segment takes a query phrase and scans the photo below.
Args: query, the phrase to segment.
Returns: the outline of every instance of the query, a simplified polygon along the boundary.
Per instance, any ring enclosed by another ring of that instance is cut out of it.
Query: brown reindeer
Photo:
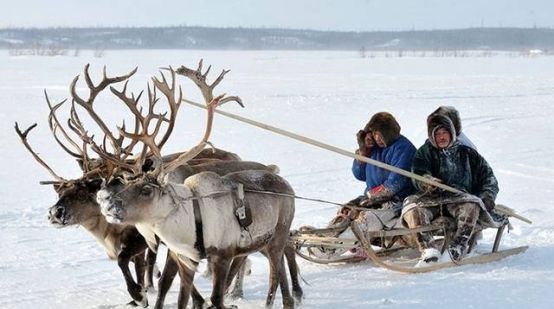
[[[80,146],[73,140],[61,124],[56,115],[56,110],[63,104],[65,100],[53,106],[45,91],[45,96],[50,112],[48,118],[49,126],[56,141],[65,151],[78,160],[83,171],[83,176],[73,180],[67,180],[56,175],[53,171],[32,149],[27,141],[27,134],[37,125],[35,124],[22,133],[17,124],[15,128],[25,147],[32,153],[33,157],[53,175],[56,181],[43,182],[43,184],[53,184],[59,198],[58,202],[49,209],[49,222],[58,227],[64,227],[74,225],[81,225],[90,232],[100,245],[102,245],[111,259],[116,259],[126,281],[127,289],[133,300],[130,304],[147,306],[147,299],[144,289],[152,286],[152,276],[156,255],[154,251],[148,250],[146,242],[134,226],[115,225],[107,222],[101,213],[95,197],[102,181],[101,174],[110,173],[110,167],[102,160],[92,160],[88,157],[86,145]],[[107,77],[105,69],[102,81],[95,86],[89,75],[88,64],[85,68],[85,79],[90,90],[89,97],[85,100],[78,96],[75,90],[78,76],[73,81],[70,88],[73,98],[71,113],[70,128],[75,131],[75,127],[81,124],[75,109],[75,103],[85,108],[104,132],[108,132],[107,127],[93,109],[93,103],[96,96],[109,85],[126,80],[135,73],[136,69],[125,75],[111,78]],[[130,260],[135,264],[136,280],[134,280],[129,268]],[[106,135],[110,141],[115,145],[119,142],[111,135]],[[62,142],[64,138],[66,143]]]
[[[27,134],[36,124],[22,132],[16,123],[15,129],[24,144],[32,153],[57,179],[54,183],[54,188],[58,194],[59,199],[48,211],[48,218],[51,224],[61,228],[74,225],[83,226],[105,250],[109,258],[117,261],[125,280],[129,294],[133,299],[130,304],[140,305],[146,307],[148,303],[144,290],[152,286],[153,280],[152,276],[156,255],[155,251],[147,250],[147,243],[134,226],[110,224],[102,215],[99,206],[96,201],[96,194],[102,182],[102,177],[89,175],[75,180],[66,180],[56,175],[38,156],[30,147],[27,141]],[[134,262],[137,281],[135,282],[129,268],[130,261]]]

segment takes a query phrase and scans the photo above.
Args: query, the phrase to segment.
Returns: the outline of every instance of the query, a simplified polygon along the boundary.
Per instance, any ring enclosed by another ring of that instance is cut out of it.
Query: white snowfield
[[[501,188],[497,202],[507,205],[534,221],[531,226],[513,219],[513,230],[504,236],[501,248],[530,245],[528,252],[495,263],[466,266],[419,275],[399,274],[367,263],[328,266],[313,264],[298,258],[302,275],[310,285],[303,284],[305,295],[302,308],[553,308],[552,287],[554,283],[554,140],[551,129],[554,119],[554,57],[428,58],[360,58],[357,52],[217,51],[108,51],[103,58],[94,58],[91,51],[82,51],[79,57],[9,57],[7,51],[0,52],[0,131],[2,143],[0,178],[0,308],[123,308],[130,299],[116,262],[110,260],[84,228],[55,229],[47,221],[47,210],[57,199],[52,187],[39,185],[39,181],[52,179],[23,147],[13,129],[16,119],[23,128],[37,121],[39,126],[29,134],[29,141],[57,173],[67,178],[77,178],[80,174],[77,164],[55,144],[47,127],[47,110],[43,93],[45,88],[54,102],[67,98],[70,81],[90,62],[92,77],[98,82],[103,65],[107,66],[108,75],[122,75],[139,65],[139,70],[128,87],[136,92],[146,88],[146,82],[160,67],[185,65],[195,67],[200,58],[212,66],[212,79],[223,69],[232,69],[216,92],[242,96],[246,109],[228,102],[222,109],[346,149],[355,149],[355,134],[375,112],[386,111],[396,115],[403,132],[418,148],[426,138],[425,117],[440,105],[453,105],[461,112],[464,130],[494,169]],[[279,165],[281,172],[300,196],[344,202],[362,193],[364,184],[355,180],[350,171],[351,159],[216,115],[211,141],[218,147],[236,152],[244,159]],[[205,111],[186,105],[181,108],[177,128],[163,153],[187,149],[200,138],[204,128]],[[245,299],[233,302],[241,308],[263,308],[268,284],[268,269],[265,257],[254,255],[252,275],[245,278]],[[323,227],[338,209],[334,205],[297,200],[294,227],[307,224]],[[108,91],[97,99],[96,107],[114,129],[127,110]],[[179,76],[186,97],[198,101],[200,96],[194,85]],[[166,308],[176,308],[178,284],[174,285],[166,300]],[[209,296],[211,282],[197,274],[196,282],[204,295]],[[477,249],[489,250],[493,240],[493,231],[487,231]],[[85,85],[81,76],[79,89],[84,96]],[[157,262],[161,267],[165,258],[164,250]],[[149,293],[150,305],[155,303],[155,294]],[[281,307],[279,294],[274,307]]]

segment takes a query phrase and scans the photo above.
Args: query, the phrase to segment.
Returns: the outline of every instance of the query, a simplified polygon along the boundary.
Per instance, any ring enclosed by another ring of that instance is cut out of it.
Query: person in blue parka
[[[352,171],[355,178],[366,183],[363,194],[347,203],[339,212],[339,217],[347,215],[353,224],[357,224],[361,231],[376,231],[396,225],[400,214],[404,198],[413,193],[414,188],[410,179],[401,175],[355,159],[352,165]],[[364,128],[357,133],[357,139],[359,147],[357,154],[388,164],[395,167],[409,171],[412,163],[416,148],[407,138],[400,134],[401,127],[391,113],[380,112],[373,115]],[[347,206],[357,206],[352,209]]]

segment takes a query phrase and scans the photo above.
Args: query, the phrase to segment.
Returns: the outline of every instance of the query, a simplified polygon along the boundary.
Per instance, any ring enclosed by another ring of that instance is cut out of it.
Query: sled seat
[[[455,222],[453,218],[447,217],[437,217],[430,225],[416,228],[396,228],[377,231],[362,231],[346,222],[339,226],[323,228],[305,227],[291,232],[290,241],[299,256],[309,261],[321,264],[344,263],[355,263],[371,259],[375,264],[392,270],[410,273],[424,272],[447,267],[475,263],[480,263],[498,260],[504,257],[524,252],[527,246],[498,251],[504,231],[509,224],[509,219],[513,217],[531,224],[528,219],[516,214],[509,208],[502,205],[496,205],[501,208],[504,219],[497,227],[477,226],[477,230],[470,241],[469,252],[476,246],[478,233],[488,228],[496,228],[496,233],[491,252],[464,258],[461,262],[451,263],[442,263],[431,268],[414,269],[411,261],[405,260],[403,266],[391,260],[387,262],[394,254],[393,252],[400,251],[404,254],[410,252],[418,257],[416,250],[412,250],[416,244],[405,240],[415,239],[416,233],[428,232],[432,233],[436,242],[440,242],[441,251],[445,252],[446,246],[455,232]],[[345,238],[336,236],[346,229],[346,223],[355,234]],[[397,242],[400,238],[403,242]]]

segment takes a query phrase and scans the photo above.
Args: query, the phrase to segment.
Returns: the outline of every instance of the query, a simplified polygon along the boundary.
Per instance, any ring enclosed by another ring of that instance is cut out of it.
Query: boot
[[[471,236],[473,229],[471,226],[465,225],[458,229],[454,238],[449,245],[448,251],[452,260],[455,262],[459,262],[467,252],[467,248],[469,240]]]

